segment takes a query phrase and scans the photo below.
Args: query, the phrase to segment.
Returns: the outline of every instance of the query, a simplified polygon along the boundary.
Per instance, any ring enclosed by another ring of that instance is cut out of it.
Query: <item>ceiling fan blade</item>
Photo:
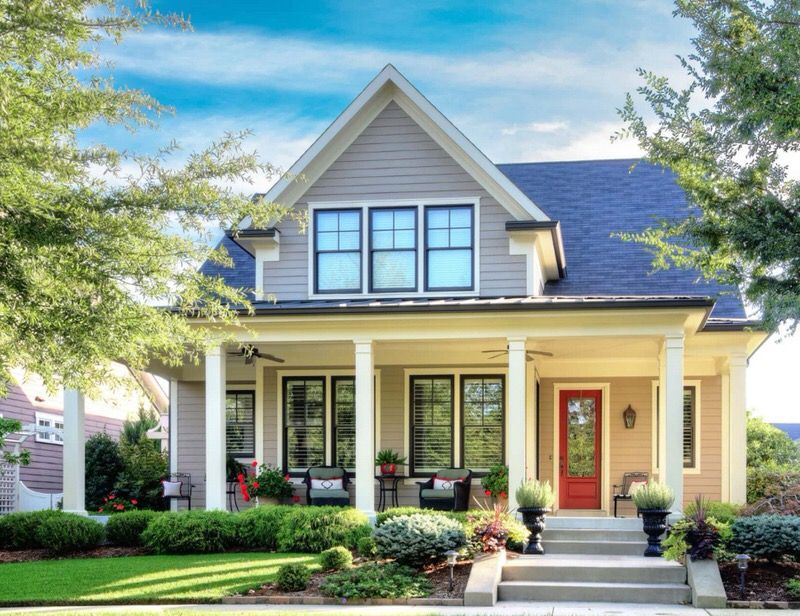
[[[546,357],[554,357],[553,353],[543,351],[531,350],[526,352],[529,354],[545,356]]]
[[[253,363],[254,359],[252,354],[250,355],[246,355],[245,358],[245,365],[250,365]]]
[[[505,349],[495,349],[493,350],[486,350],[480,351],[483,353],[505,353],[508,351]]]
[[[506,354],[505,352],[501,352],[497,354],[487,358],[487,359],[491,360],[502,356]]]
[[[271,361],[279,363],[285,363],[285,359],[272,355],[273,354],[261,353],[255,352],[254,354],[261,358]]]

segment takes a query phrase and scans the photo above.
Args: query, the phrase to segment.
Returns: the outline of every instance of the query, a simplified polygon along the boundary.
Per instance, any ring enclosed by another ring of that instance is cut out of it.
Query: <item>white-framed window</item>
[[[683,465],[684,473],[700,473],[700,449],[701,427],[700,423],[701,415],[700,407],[701,385],[700,380],[685,380],[683,391]],[[654,413],[652,447],[653,453],[653,471],[658,473],[661,445],[661,438],[660,434],[662,420],[660,406],[659,381],[653,381],[653,403]]]
[[[35,412],[36,429],[35,442],[47,443],[63,445],[63,437],[64,421],[62,416],[41,412]]]
[[[253,458],[255,454],[255,392],[251,390],[227,390],[226,395],[226,452],[237,458]]]

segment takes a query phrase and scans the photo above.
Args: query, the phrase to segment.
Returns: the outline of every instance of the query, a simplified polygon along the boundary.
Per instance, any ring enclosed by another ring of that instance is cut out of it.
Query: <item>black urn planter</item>
[[[662,556],[661,537],[667,529],[667,518],[671,511],[663,509],[643,509],[638,511],[641,514],[643,522],[643,529],[648,537],[648,545],[643,556],[652,557],[658,557]]]
[[[523,551],[524,554],[539,555],[545,554],[541,542],[541,534],[545,527],[545,516],[550,510],[549,508],[527,507],[521,507],[517,509],[522,515],[522,521],[530,533],[529,540]]]

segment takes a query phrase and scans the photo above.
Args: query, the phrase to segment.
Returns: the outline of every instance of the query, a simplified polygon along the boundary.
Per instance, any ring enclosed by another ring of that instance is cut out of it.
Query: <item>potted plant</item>
[[[670,508],[674,501],[674,495],[669,486],[652,481],[636,489],[631,494],[632,500],[643,519],[643,530],[648,536],[648,546],[644,553],[645,556],[658,557],[662,556],[661,537],[667,529],[667,517],[671,513]]]
[[[381,475],[395,475],[398,466],[404,465],[406,461],[406,457],[401,457],[400,454],[391,449],[385,449],[378,452],[376,456],[375,464],[379,465]]]
[[[240,490],[245,501],[255,498],[257,506],[261,504],[278,505],[281,499],[291,497],[293,492],[293,487],[288,475],[284,475],[279,469],[267,464],[258,465],[257,461],[252,461],[251,466],[253,470],[248,473],[239,473],[238,478]]]
[[[548,481],[543,482],[536,480],[527,480],[520,485],[515,492],[518,505],[518,510],[522,515],[523,522],[530,533],[529,541],[524,550],[524,554],[533,554],[540,555],[545,553],[541,543],[541,534],[545,527],[545,515],[550,511],[555,499],[554,493]]]
[[[507,504],[508,486],[508,467],[502,464],[498,464],[491,467],[489,471],[481,478],[481,484],[484,489],[484,495],[491,498],[497,503],[503,505]]]

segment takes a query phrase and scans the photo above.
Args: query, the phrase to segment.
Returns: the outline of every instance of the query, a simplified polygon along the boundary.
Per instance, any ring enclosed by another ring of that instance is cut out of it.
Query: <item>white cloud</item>
[[[549,122],[534,122],[523,125],[514,125],[510,127],[505,127],[501,129],[501,135],[512,136],[520,132],[543,133],[555,133],[568,128],[569,124],[562,121],[553,121]]]

